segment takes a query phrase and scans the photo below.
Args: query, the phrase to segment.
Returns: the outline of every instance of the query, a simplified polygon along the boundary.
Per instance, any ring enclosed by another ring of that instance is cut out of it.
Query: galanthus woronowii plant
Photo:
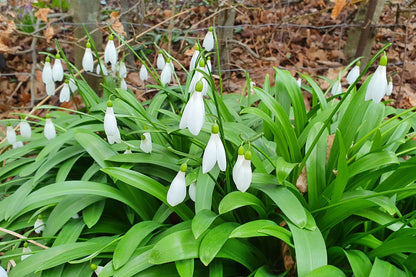
[[[369,68],[381,57],[382,74],[388,72],[386,47],[379,51],[361,73],[355,69],[348,76],[348,87],[342,87],[342,74],[338,80],[335,98],[327,96],[311,76],[303,73],[299,82],[286,70],[275,68],[274,75],[266,78],[262,87],[256,87],[249,77],[240,94],[223,94],[220,64],[213,68],[209,59],[219,57],[215,28],[210,28],[202,44],[197,40],[190,67],[181,65],[175,57],[161,49],[154,49],[155,65],[142,52],[138,53],[114,32],[109,38],[103,61],[96,56],[97,67],[103,78],[104,95],[100,98],[58,46],[58,53],[69,68],[63,74],[73,95],[79,93],[84,103],[77,111],[48,105],[36,108],[47,111],[46,118],[22,114],[23,120],[7,120],[7,139],[3,143],[0,192],[1,274],[16,277],[38,274],[43,276],[313,276],[414,276],[416,272],[413,261],[416,244],[415,216],[416,172],[414,135],[416,127],[413,109],[402,110],[387,106],[381,101],[387,90],[387,83],[380,91],[380,70],[368,75]],[[157,91],[152,98],[142,102],[122,82],[128,74],[119,58],[117,44],[125,46],[140,62],[140,77],[147,87]],[[82,68],[90,73],[96,64],[89,52],[96,48],[90,35]],[[306,108],[303,92],[312,97],[310,110]],[[49,84],[58,81],[45,76],[45,95]],[[45,72],[51,72],[50,57],[45,59]],[[187,75],[183,81],[176,74],[179,68]],[[219,81],[213,78],[212,72],[219,76]]]

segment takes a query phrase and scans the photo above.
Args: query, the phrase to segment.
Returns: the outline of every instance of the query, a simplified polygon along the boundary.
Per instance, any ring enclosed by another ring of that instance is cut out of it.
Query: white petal
[[[69,87],[71,92],[73,93],[77,91],[77,86],[75,80],[72,78],[70,78],[69,81]]]
[[[196,185],[195,183],[191,183],[188,189],[188,193],[191,200],[195,202],[196,196]]]
[[[172,76],[172,66],[171,62],[167,63],[166,63],[161,73],[161,77],[160,78],[162,85],[166,85],[166,84],[170,83]]]
[[[213,32],[208,31],[203,41],[203,46],[206,50],[207,51],[211,51],[214,47],[214,41]]]
[[[360,74],[360,67],[356,65],[355,65],[348,74],[346,78],[347,81],[350,86],[359,76]]]
[[[217,156],[216,155],[217,153],[216,148],[217,148],[215,136],[218,136],[218,134],[211,134],[210,138],[208,142],[203,155],[202,164],[202,171],[204,174],[208,172],[214,167],[217,160]]]
[[[79,216],[77,212],[76,214],[72,216],[72,219],[77,219],[81,217]]]
[[[51,119],[49,118],[47,118],[45,123],[44,130],[44,136],[49,140],[54,139],[56,136],[56,132],[55,127]]]
[[[150,132],[149,134],[148,132],[143,134],[145,138],[145,139],[141,141],[140,145],[140,149],[144,152],[147,153],[151,153],[152,151],[152,142]]]
[[[215,135],[217,135],[216,140],[216,157],[218,165],[221,171],[225,171],[226,169],[226,158],[225,149],[221,140],[218,134]]]
[[[340,81],[339,79],[335,81],[332,88],[331,92],[333,96],[334,96],[338,95],[342,93],[342,86]]]
[[[43,220],[38,218],[35,222],[34,225],[34,231],[38,234],[42,232],[44,230],[45,226]]]
[[[88,72],[93,72],[94,64],[93,56],[90,48],[86,48],[86,50],[85,50],[82,62],[82,66],[85,71]]]
[[[8,277],[8,275],[5,269],[4,268],[0,266],[0,277]]]
[[[148,80],[148,72],[146,67],[142,64],[140,70],[140,78],[143,82]]]
[[[302,79],[300,78],[299,77],[296,81],[298,86],[301,87],[302,83]]]
[[[237,189],[241,191],[241,192],[245,192],[249,187],[251,183],[252,177],[251,164],[251,160],[246,160],[244,159],[242,163],[238,168],[235,175],[233,178],[235,182]]]
[[[379,103],[385,94],[387,87],[386,68],[387,67],[379,65],[378,67],[373,75],[370,80],[367,89],[365,99],[366,101],[372,99],[375,103]]]
[[[122,78],[120,82],[120,88],[123,90],[127,90],[128,88],[127,89],[127,84],[124,78]]]
[[[237,172],[242,163],[244,159],[244,155],[238,155],[236,162],[233,168],[232,174],[234,182],[236,183]]]
[[[20,126],[20,132],[22,137],[30,138],[31,136],[31,128],[29,123],[25,121],[21,121]]]
[[[9,144],[12,145],[15,143],[16,143],[16,133],[13,127],[11,126],[7,126],[7,139]]]
[[[108,40],[105,50],[104,56],[104,60],[106,64],[110,62],[113,67],[114,65],[114,70],[117,63],[117,55],[118,57],[117,51],[115,47],[114,42],[113,40]]]
[[[186,195],[186,190],[185,173],[181,171],[179,171],[173,180],[169,188],[167,195],[167,201],[171,206],[175,206],[181,203],[185,199]]]
[[[122,78],[126,78],[127,76],[127,70],[126,66],[124,62],[120,62],[119,68],[118,73],[119,71],[119,77]]]
[[[56,82],[57,81],[62,81],[63,79],[64,74],[63,71],[62,63],[60,59],[55,59],[52,71],[53,76],[53,80]]]
[[[17,141],[13,144],[12,148],[13,146],[13,149],[19,148],[24,146],[24,145],[22,141]]]
[[[102,271],[104,267],[102,266],[97,266],[97,269],[94,271],[97,276],[99,276],[100,272]]]
[[[45,62],[45,64],[42,73],[42,80],[45,84],[49,82],[53,82],[52,72],[52,68],[51,67],[50,62]]]
[[[107,107],[106,113],[104,119],[104,129],[107,136],[108,142],[111,144],[115,143],[113,142],[119,143],[121,142],[121,138],[119,130],[117,125],[117,121],[115,115],[114,116],[114,111],[112,107]]]
[[[23,253],[28,253],[33,251],[28,247],[23,247],[22,252]],[[21,257],[21,261],[22,261],[27,258],[31,256],[33,254],[28,254],[30,255],[22,255]]]
[[[70,99],[70,92],[69,85],[66,83],[65,83],[62,88],[60,94],[60,101],[61,103],[66,102],[68,102]]]
[[[189,93],[193,93],[195,90],[196,83],[203,77],[203,74],[201,72],[197,71],[196,70],[193,76],[190,84],[188,90]],[[199,66],[198,67],[199,69]]]
[[[103,73],[103,75],[106,76],[108,75],[108,71],[106,66],[101,60],[99,64],[97,64],[96,73],[96,74],[100,75],[98,74],[101,74],[101,69],[102,67]],[[100,69],[100,65],[101,63],[101,68]]]
[[[46,91],[48,96],[52,96],[55,95],[55,84],[52,80],[51,82],[49,82],[45,84],[46,88]]]
[[[206,65],[208,70],[210,71],[208,72],[212,72],[212,66],[211,59],[207,59]]]
[[[165,65],[165,61],[162,53],[159,53],[157,59],[157,67],[159,70],[163,70],[163,69]]]
[[[190,62],[189,71],[192,71],[194,69],[197,62],[200,51],[196,50],[193,54]]]
[[[392,81],[389,81],[387,86],[385,95],[388,96],[390,96],[393,90],[393,85]]]
[[[204,123],[205,117],[205,109],[203,100],[201,92],[194,92],[187,104],[184,110],[180,123],[179,128],[183,129],[188,127],[189,131],[194,135],[198,135]]]

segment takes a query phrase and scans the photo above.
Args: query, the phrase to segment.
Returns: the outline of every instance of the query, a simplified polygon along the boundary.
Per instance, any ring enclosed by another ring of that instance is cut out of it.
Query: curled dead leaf
[[[45,22],[48,22],[47,14],[48,15],[50,11],[50,9],[48,8],[41,8],[35,13],[35,17],[36,17]]]
[[[334,21],[336,19],[342,10],[343,8],[346,4],[346,0],[336,0],[334,8],[332,10],[331,17]]]
[[[112,25],[111,23],[111,27],[114,31],[116,33],[124,37],[126,36],[126,32],[124,31],[124,27],[122,23],[117,19],[116,20]]]
[[[45,30],[44,31],[44,35],[46,39],[47,43],[49,43],[51,39],[52,39],[54,34],[54,30],[52,26],[50,26]]]

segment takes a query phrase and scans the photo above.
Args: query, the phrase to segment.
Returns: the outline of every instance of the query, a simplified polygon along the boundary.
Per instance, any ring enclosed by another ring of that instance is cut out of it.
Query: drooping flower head
[[[369,100],[373,100],[375,103],[379,103],[385,94],[387,89],[387,80],[386,73],[387,57],[385,53],[384,54],[380,59],[380,64],[371,78],[368,84],[365,97],[365,101]]]
[[[105,48],[104,56],[104,60],[105,64],[106,64],[110,63],[112,67],[112,70],[115,71],[115,66],[116,68],[118,54],[117,53],[113,39],[113,35],[111,34],[110,33],[107,44]]]
[[[56,136],[56,130],[54,125],[51,119],[49,114],[47,114],[46,117],[44,129],[44,136],[49,140],[54,139]]]
[[[94,62],[92,53],[91,48],[91,44],[88,42],[87,42],[85,51],[83,57],[82,61],[82,65],[83,69],[87,72],[93,72],[94,70]]]
[[[45,63],[42,72],[42,81],[46,84],[50,82],[53,82],[53,78],[52,69],[50,62],[50,59],[48,55],[45,60]]]
[[[237,173],[238,168],[240,167],[244,159],[244,153],[245,151],[243,146],[240,146],[238,150],[238,154],[236,162],[233,168],[232,175],[234,181],[236,184],[236,177],[235,177]]]
[[[341,79],[337,79],[334,83],[331,90],[332,95],[335,96],[341,94],[342,94],[342,86],[340,80]]]
[[[42,217],[40,214],[34,224],[34,231],[38,234],[42,232],[44,230],[45,226],[44,221],[43,223]]]
[[[195,50],[192,56],[189,67],[189,71],[192,71],[195,67],[199,56],[199,52],[200,53],[198,44],[195,45]]]
[[[202,173],[206,173],[213,169],[216,163],[222,172],[226,170],[226,156],[224,147],[219,135],[219,127],[217,123],[214,123],[212,127],[211,135],[206,147],[203,155],[202,166]]]
[[[244,154],[244,157],[241,163],[236,169],[235,173],[235,175],[233,171],[233,179],[236,185],[237,189],[241,191],[241,192],[245,192],[250,186],[252,180],[251,159],[251,153],[252,152],[248,151]]]
[[[61,90],[60,95],[60,103],[67,102],[70,100],[70,94],[69,81],[70,80],[66,79],[64,84]]]
[[[74,78],[70,78],[69,81],[69,86],[70,90],[72,93],[76,92],[78,88],[76,84],[76,82]]]
[[[46,92],[48,96],[52,96],[55,95],[55,82],[53,81],[51,81],[45,84],[46,90]]]
[[[209,72],[212,72],[212,67],[211,58],[212,57],[208,56],[206,64],[207,68]]]
[[[165,60],[163,56],[162,51],[160,51],[158,52],[157,61],[157,67],[159,70],[163,70],[163,69],[165,65]]]
[[[140,69],[140,73],[139,75],[141,80],[144,82],[148,80],[148,72],[146,66],[143,64],[142,64]]]
[[[179,126],[180,129],[188,128],[190,132],[194,135],[198,135],[204,123],[205,117],[205,109],[203,99],[202,88],[203,90],[203,85],[200,80],[195,87],[195,91],[190,98],[184,109]]]
[[[151,134],[148,132],[144,132],[141,137],[140,149],[144,152],[147,153],[151,153],[152,151],[152,143]]]
[[[123,77],[120,81],[120,89],[125,90],[127,90],[128,89],[127,84],[124,78]]]
[[[28,245],[28,244],[26,241],[23,246],[24,246],[22,250],[22,253],[28,253],[32,252],[32,251]],[[32,255],[30,254],[25,254],[21,256],[21,261],[22,261]]]
[[[390,96],[393,90],[393,83],[391,75],[387,86],[385,95],[388,96]]]
[[[164,66],[162,70],[160,79],[163,86],[164,85],[169,84],[171,80],[173,73],[174,70],[173,65],[170,58],[168,58],[167,61]]]
[[[96,264],[92,263],[90,266],[90,268],[94,271],[97,276],[99,276],[100,273],[104,267],[102,266],[97,266]]]
[[[202,46],[207,50],[205,51],[211,51],[214,47],[214,40],[213,31],[213,27],[211,26],[208,31],[204,38]]]
[[[53,79],[55,82],[58,81],[62,81],[64,76],[63,68],[60,55],[61,54],[57,53],[55,59],[54,64],[52,70]]]
[[[106,66],[100,59],[97,64],[96,70],[96,74],[101,74],[101,68],[103,72],[104,77],[108,75],[108,71]]]
[[[24,117],[23,115],[20,124],[20,132],[22,137],[29,138],[31,137],[31,129],[30,125],[26,120],[25,122]]]
[[[185,173],[187,169],[187,164],[185,163],[183,164],[182,164],[179,171],[173,180],[169,188],[167,195],[167,201],[169,205],[174,206],[175,206],[183,202],[186,196],[186,190]]]
[[[119,143],[121,142],[121,138],[113,108],[113,103],[110,99],[107,102],[107,107],[104,119],[104,128],[108,141],[110,144]]]
[[[124,61],[121,61],[119,65],[118,71],[119,77],[123,79],[127,77],[127,69]]]
[[[204,60],[202,59],[201,58],[197,67],[198,71],[195,71],[195,72],[190,83],[188,92],[191,93],[195,91],[195,87],[197,83],[197,82],[201,81],[203,86],[202,89],[203,95],[206,95],[209,87],[207,80],[205,78],[203,73],[198,70],[200,70],[208,74],[208,70]]]
[[[346,78],[347,81],[349,85],[353,84],[356,81],[360,74],[360,67],[361,63],[362,62],[358,61],[355,66],[351,69]]]
[[[190,198],[194,203],[196,199],[196,183],[194,182],[190,184],[188,189],[188,193]]]
[[[6,132],[7,136],[7,140],[10,145],[12,145],[16,143],[16,133],[12,125],[10,124],[8,124]]]

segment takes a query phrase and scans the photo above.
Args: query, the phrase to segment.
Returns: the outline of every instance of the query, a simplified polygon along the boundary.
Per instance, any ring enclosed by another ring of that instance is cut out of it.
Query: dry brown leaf
[[[171,10],[164,10],[163,13],[166,19],[167,18],[168,18],[172,16],[173,15],[173,11]]]
[[[302,193],[306,193],[307,191],[307,176],[306,167],[303,167],[302,171],[297,180],[296,185],[297,189]]]
[[[47,43],[49,43],[51,39],[52,39],[54,34],[54,30],[52,26],[50,26],[44,31],[44,35],[46,39]]]
[[[124,31],[124,27],[122,23],[117,19],[116,20],[112,25],[111,23],[111,27],[114,31],[116,33],[120,35],[125,37],[126,36],[126,32]]]
[[[40,8],[35,14],[36,17],[45,22],[49,22],[48,21],[47,15],[49,14],[50,10],[49,8]]]
[[[336,0],[335,3],[335,5],[333,9],[332,10],[331,17],[334,21],[336,19],[343,8],[346,4],[346,0]]]
[[[119,16],[119,11],[113,11],[110,15],[111,20],[115,20],[113,21],[117,20],[118,14]]]

